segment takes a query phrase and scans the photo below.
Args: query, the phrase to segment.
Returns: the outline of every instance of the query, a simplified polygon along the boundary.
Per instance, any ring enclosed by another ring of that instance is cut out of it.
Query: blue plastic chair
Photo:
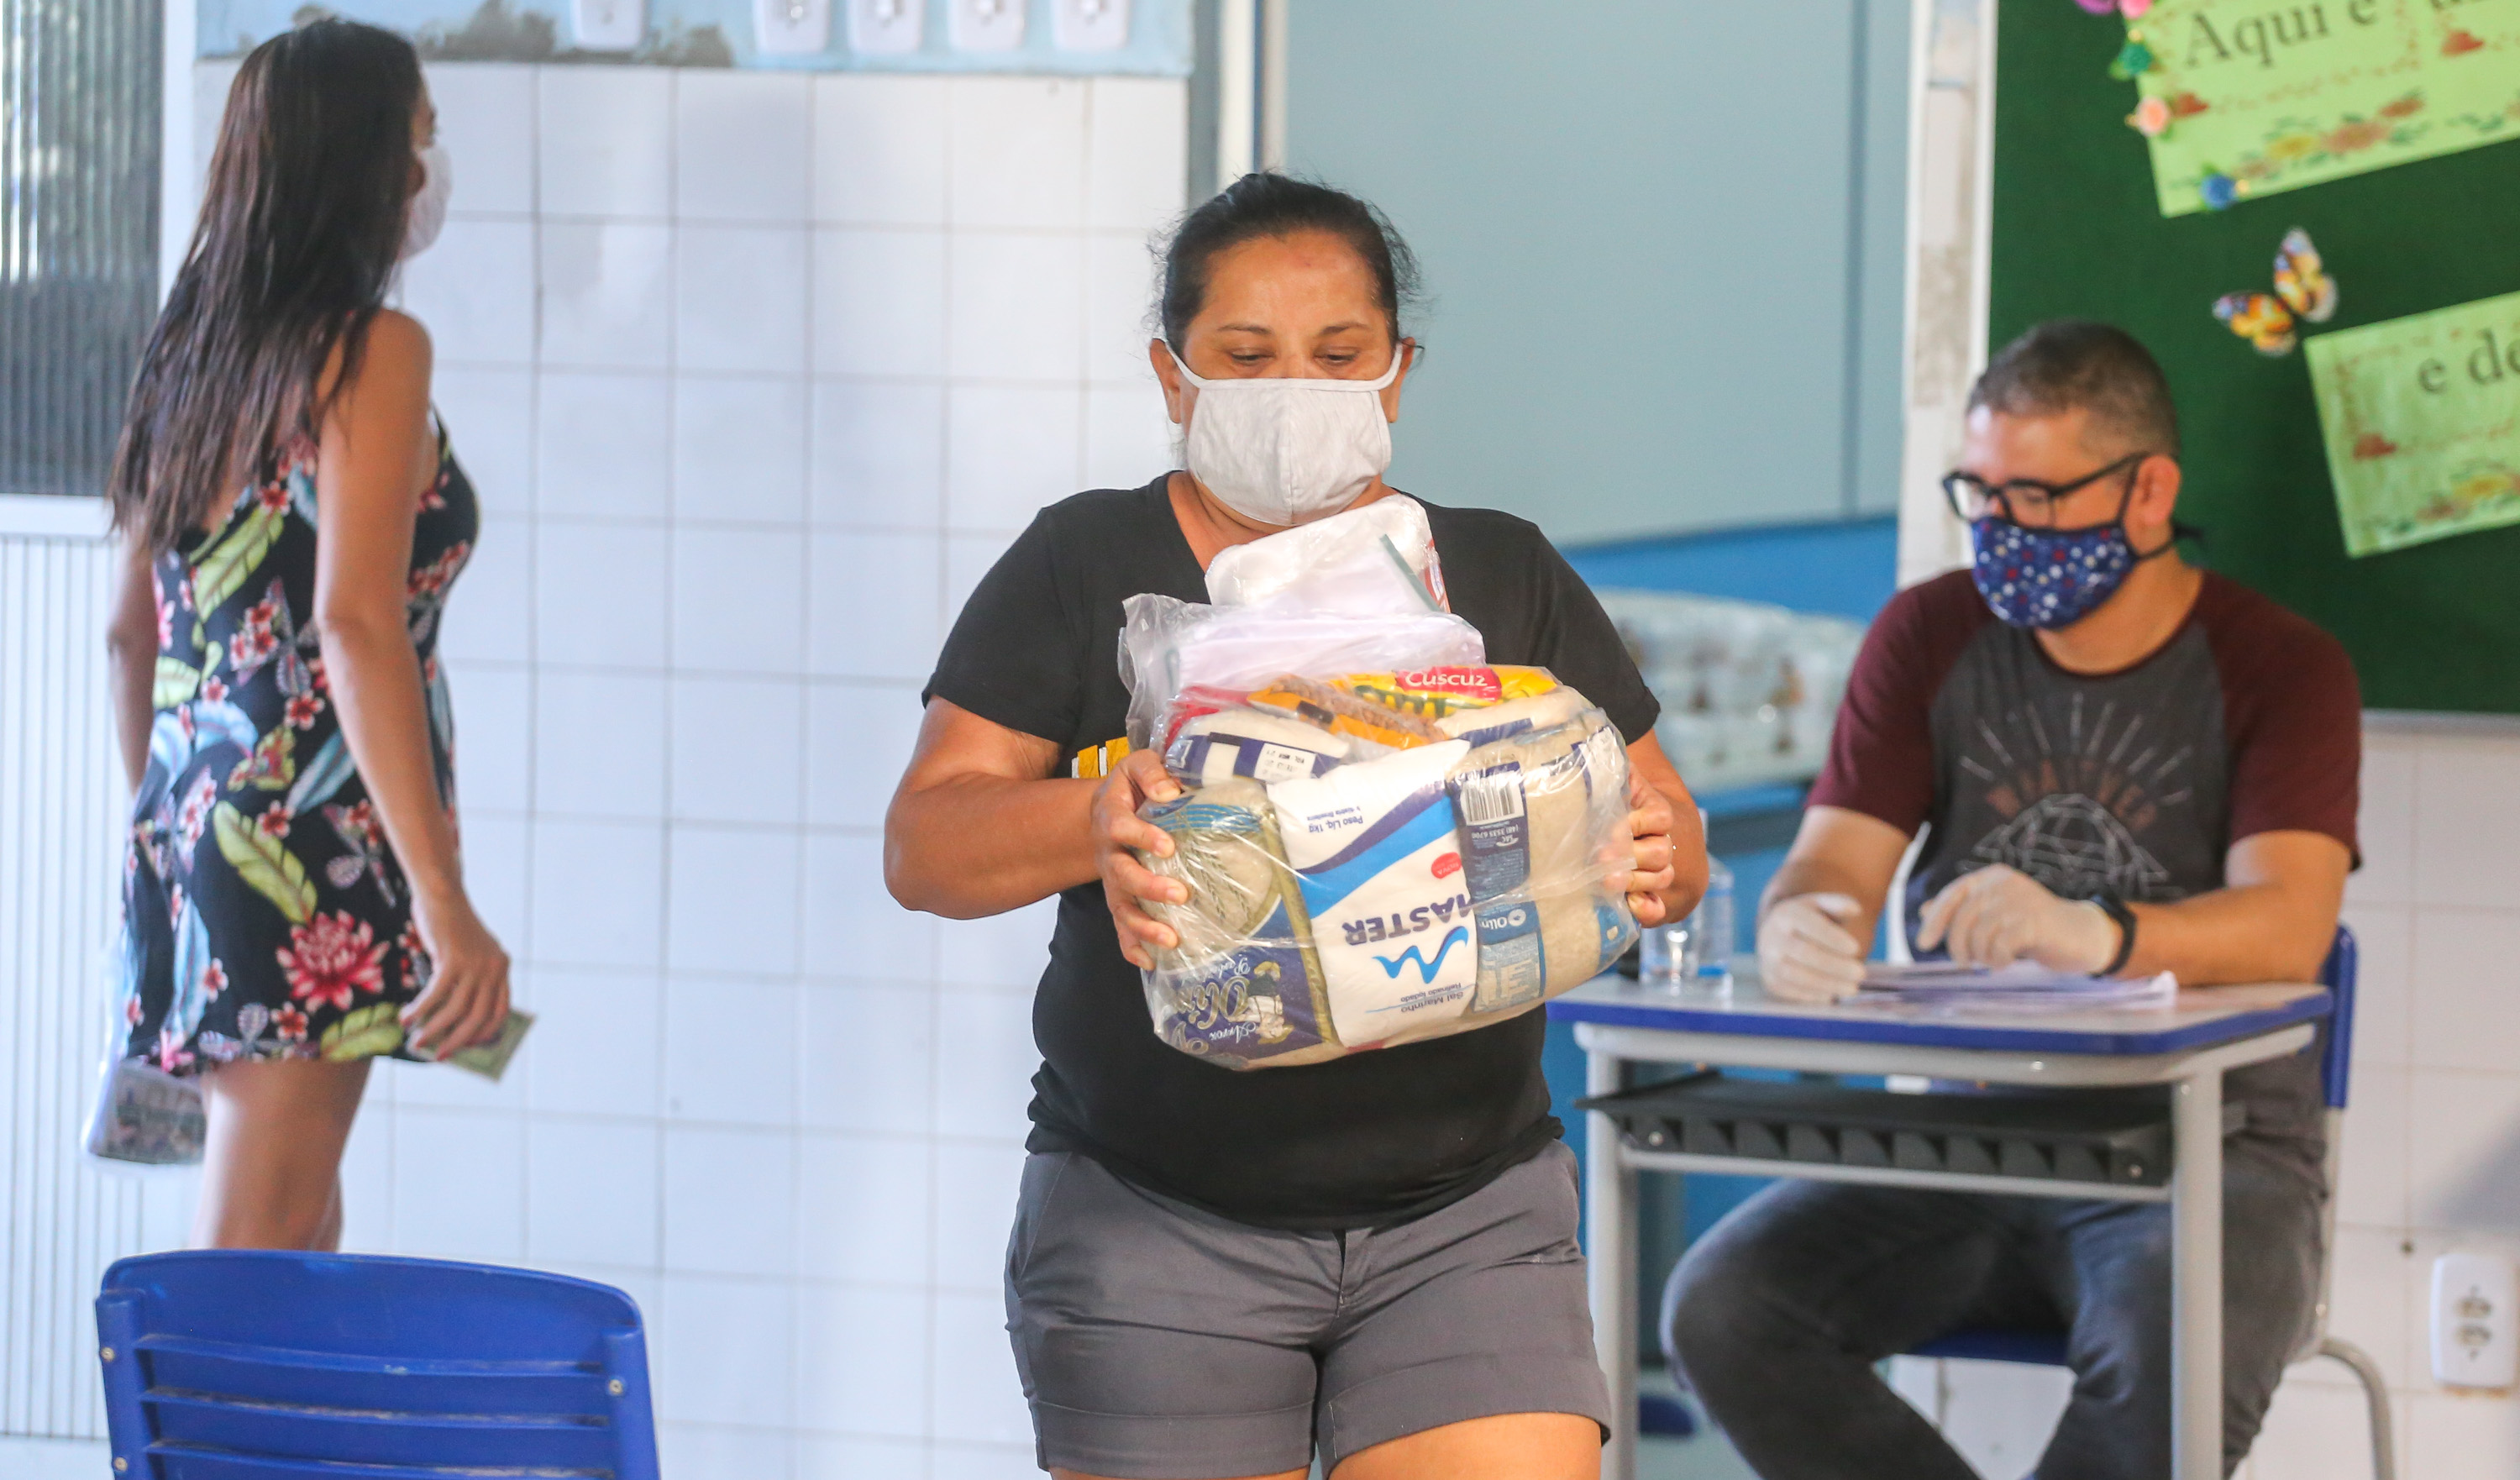
[[[2343,1115],[2348,1099],[2359,950],[2351,929],[2341,924],[2319,978],[2335,998],[2320,1066],[2325,1104],[2325,1182],[2328,1191],[2322,1215],[2321,1269],[2312,1332],[2292,1361],[2296,1363],[2322,1356],[2340,1362],[2354,1372],[2365,1392],[2376,1480],[2395,1480],[2392,1425],[2384,1375],[2366,1352],[2328,1333],[2337,1178],[2340,1164]],[[2066,1333],[2060,1329],[1968,1328],[1951,1332],[1917,1348],[1912,1355],[2066,1367]]]
[[[636,1304],[621,1290],[583,1280],[525,1270],[405,1258],[237,1250],[178,1252],[119,1260],[105,1275],[96,1312],[113,1472],[117,1480],[444,1480],[484,1473],[658,1480],[643,1323]]]

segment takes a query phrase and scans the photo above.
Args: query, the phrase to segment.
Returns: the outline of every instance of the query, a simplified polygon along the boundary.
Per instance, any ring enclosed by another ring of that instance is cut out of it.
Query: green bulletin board
[[[2138,90],[2107,71],[2126,35],[2117,16],[2091,16],[2069,0],[2000,0],[1989,330],[1998,346],[2041,319],[2069,316],[2111,320],[2136,333],[2163,362],[2179,405],[2185,447],[2182,516],[2209,535],[2192,557],[2310,617],[2345,642],[2360,672],[2365,705],[2376,708],[2520,713],[2520,526],[2487,530],[2355,560],[2347,556],[2304,352],[2264,358],[2212,315],[2223,292],[2269,290],[2275,247],[2289,226],[2307,228],[2340,286],[2340,309],[2326,325],[2303,325],[2306,337],[2520,291],[2520,142],[2491,145],[2238,202],[2224,212],[2161,215],[2145,140],[2125,123]]]

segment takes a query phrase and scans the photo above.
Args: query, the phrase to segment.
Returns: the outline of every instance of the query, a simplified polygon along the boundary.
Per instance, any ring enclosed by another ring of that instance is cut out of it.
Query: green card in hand
[[[495,1082],[499,1080],[535,1020],[533,1013],[512,1009],[493,1039],[440,1056],[431,1050],[414,1048],[415,1054],[425,1059],[443,1062],[480,1075]]]

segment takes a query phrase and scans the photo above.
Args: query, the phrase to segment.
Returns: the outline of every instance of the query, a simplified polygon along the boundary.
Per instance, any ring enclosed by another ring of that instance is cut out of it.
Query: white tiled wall
[[[2346,916],[2362,941],[2360,1010],[2340,1205],[2332,1329],[2369,1351],[2389,1376],[2400,1437],[2399,1473],[2426,1480],[2484,1480],[2520,1474],[2520,1404],[2511,1393],[2475,1394],[2435,1385],[2428,1357],[2429,1278],[2433,1258],[2451,1248],[2482,1248],[2520,1258],[2520,728],[2417,731],[2377,722],[2366,731],[2362,830],[2365,865],[2349,886]],[[2252,1464],[2253,1480],[2358,1480],[2368,1473],[2360,1395],[2334,1363],[2300,1367],[2282,1391]]]
[[[626,1287],[650,1316],[667,1468],[678,1480],[1034,1475],[997,1285],[1033,1067],[1028,1000],[1049,933],[1045,912],[958,926],[897,910],[878,878],[878,826],[918,724],[917,692],[961,596],[1038,505],[1090,485],[1142,482],[1170,464],[1166,425],[1144,354],[1149,231],[1182,207],[1187,93],[1179,81],[911,77],[463,64],[429,72],[458,185],[442,242],[409,268],[405,303],[434,335],[439,406],[486,509],[479,556],[456,592],[443,644],[456,697],[467,862],[476,899],[514,954],[536,1035],[503,1086],[411,1065],[380,1074],[349,1152],[346,1246],[537,1264]],[[214,116],[229,69],[202,64],[197,107]]]
[[[2441,1389],[2430,1377],[2428,1319],[2430,1265],[2452,1248],[2486,1249],[2520,1259],[2520,726],[2413,726],[2377,717],[2366,729],[2361,829],[2365,865],[2350,883],[2345,916],[2360,939],[2359,1010],[2341,1183],[2330,1330],[2369,1352],[2390,1379],[2400,1475],[2421,1480],[2505,1480],[2520,1472],[2520,1394]],[[2342,1366],[2319,1360],[2291,1369],[2240,1480],[2369,1480],[2369,1444],[2362,1392]],[[1949,1427],[1991,1480],[2013,1480],[2034,1458],[2066,1393],[2058,1373],[1956,1363],[1948,1389],[1971,1400],[1951,1406]]]

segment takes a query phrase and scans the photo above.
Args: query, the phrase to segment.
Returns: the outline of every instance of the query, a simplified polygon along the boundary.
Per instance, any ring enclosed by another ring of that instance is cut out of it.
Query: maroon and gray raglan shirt
[[[2360,690],[2349,658],[2335,639],[2270,600],[2209,571],[2186,620],[2162,648],[2121,672],[2077,675],[2054,664],[2031,633],[1997,621],[1963,570],[1902,591],[1875,620],[1857,660],[1812,803],[1855,810],[1925,838],[1901,905],[1913,941],[1922,905],[1961,874],[1996,863],[2014,867],[2067,899],[2109,891],[2131,902],[2167,902],[2224,887],[2227,853],[2242,838],[2280,830],[2323,833],[2356,850],[2361,731]],[[2248,1106],[2251,1132],[2299,1143],[2317,1165],[2320,1122],[2316,1061],[2308,1054],[2234,1072],[2228,1093]]]

